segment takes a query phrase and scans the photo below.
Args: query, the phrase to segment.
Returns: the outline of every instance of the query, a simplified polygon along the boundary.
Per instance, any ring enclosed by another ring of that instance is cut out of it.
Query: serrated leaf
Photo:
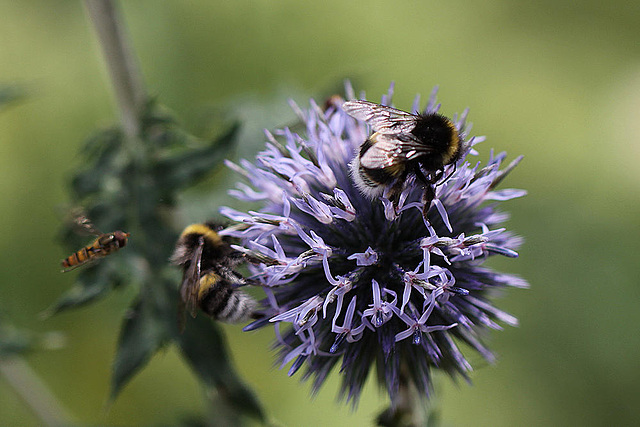
[[[253,392],[242,382],[235,370],[229,357],[225,340],[219,328],[210,319],[202,315],[194,319],[188,317],[184,333],[177,339],[184,356],[196,374],[207,386],[211,388],[239,413],[264,421],[264,413],[261,406]]]
[[[45,310],[41,315],[45,318],[69,309],[79,307],[87,304],[105,296],[111,288],[117,286],[121,283],[115,278],[108,274],[105,274],[105,269],[100,266],[94,266],[90,267],[80,267],[85,269],[78,278],[75,285],[68,291],[54,304]]]
[[[126,316],[120,332],[116,356],[114,361],[110,396],[111,400],[115,399],[124,386],[144,367],[155,353],[169,342],[170,338],[176,334],[176,327],[167,319],[176,319],[177,311],[170,308],[166,297],[164,284],[157,286],[144,288],[140,296],[130,309]]]
[[[94,161],[97,163],[108,163],[121,149],[123,145],[123,139],[124,135],[120,129],[115,127],[97,130],[84,141],[81,149],[80,154],[88,160]]]
[[[160,160],[155,167],[155,174],[158,178],[159,184],[162,188],[175,189],[182,189],[194,183],[203,177],[226,158],[230,149],[235,141],[238,132],[240,127],[239,124],[234,124],[221,136],[207,146],[187,150],[166,159]]]
[[[98,193],[102,190],[110,177],[117,175],[122,168],[126,166],[125,159],[128,153],[123,152],[123,147],[122,140],[123,136],[119,129],[107,129],[95,133],[85,141],[81,153],[82,168],[72,177],[71,186],[73,192],[76,199],[81,200],[88,196]]]

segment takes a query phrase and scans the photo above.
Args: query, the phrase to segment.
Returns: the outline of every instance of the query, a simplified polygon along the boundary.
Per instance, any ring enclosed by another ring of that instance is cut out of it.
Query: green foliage
[[[8,106],[13,103],[22,99],[26,96],[26,92],[22,86],[16,85],[6,84],[2,84],[0,87],[0,110]]]
[[[32,334],[19,330],[3,321],[0,319],[0,359],[7,358],[16,355],[22,354],[32,349],[34,345],[34,339]]]
[[[177,310],[172,310],[178,297],[177,291],[171,295],[173,299],[168,298],[168,288],[162,288],[153,289],[151,293],[148,289],[143,290],[125,317],[120,333],[117,352],[113,367],[113,374],[111,384],[111,398],[114,399],[124,386],[139,370],[143,368],[157,350],[163,347],[174,337],[178,336],[176,329]]]
[[[32,351],[58,349],[64,345],[64,337],[61,333],[53,331],[44,333],[38,333],[28,330],[16,327],[5,319],[4,319],[0,312],[0,360],[23,355]]]
[[[226,345],[218,327],[204,316],[190,322],[183,334],[178,329],[179,279],[177,270],[167,264],[178,233],[172,228],[170,218],[178,193],[203,177],[223,161],[239,130],[238,124],[231,125],[212,141],[204,141],[182,130],[178,124],[154,102],[150,102],[142,119],[142,131],[139,139],[129,141],[118,128],[103,130],[88,139],[82,151],[82,167],[71,179],[72,204],[83,209],[98,229],[108,232],[122,230],[130,233],[129,243],[117,253],[80,268],[76,283],[60,300],[47,310],[46,314],[51,315],[90,303],[106,296],[113,290],[122,286],[135,286],[139,292],[123,320],[113,367],[110,397],[115,399],[124,386],[142,369],[157,351],[174,342],[179,346],[185,359],[210,393],[217,396],[225,407],[232,409],[229,418],[239,422],[241,414],[263,420],[262,408],[253,394],[238,377],[227,354]],[[88,237],[79,235],[70,221],[63,229],[61,237],[71,253],[87,244]]]
[[[221,401],[232,405],[231,409],[238,413],[245,413],[259,419],[263,418],[260,405],[256,398],[240,380],[232,366],[229,357],[224,337],[220,331],[213,323],[203,316],[195,318],[188,317],[184,333],[179,338],[179,344],[183,355],[199,378],[203,381],[209,391],[217,393]],[[220,366],[226,366],[226,369],[219,369]]]

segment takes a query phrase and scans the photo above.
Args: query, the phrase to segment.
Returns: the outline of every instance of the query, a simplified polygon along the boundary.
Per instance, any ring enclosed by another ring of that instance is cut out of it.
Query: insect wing
[[[79,267],[84,266],[93,262],[98,258],[94,258],[90,259],[87,259],[76,264],[65,268],[63,263],[63,267],[62,271],[63,273],[71,271]]]
[[[73,220],[75,229],[76,228],[80,233],[98,235],[104,234],[99,230],[95,226],[86,215],[81,213],[76,215]]]
[[[198,304],[199,285],[201,276],[201,261],[204,244],[203,238],[201,237],[198,245],[194,252],[188,268],[184,271],[183,279],[180,290],[182,300],[193,317],[195,317],[197,312]]]
[[[373,144],[368,148],[366,152],[362,154],[359,160],[362,166],[369,169],[384,169],[402,161],[398,154],[398,143],[396,138],[380,134],[376,134],[371,137]]]
[[[427,145],[418,142],[412,138],[402,138],[406,141],[399,140],[397,136],[382,134],[375,134],[370,137],[373,143],[360,158],[360,164],[364,167],[370,169],[382,169],[389,168],[433,151],[433,149]]]
[[[385,134],[408,134],[415,126],[416,116],[407,112],[390,107],[381,105],[366,101],[348,101],[343,104],[342,108],[346,113],[359,120],[367,122],[375,132],[379,132]]]

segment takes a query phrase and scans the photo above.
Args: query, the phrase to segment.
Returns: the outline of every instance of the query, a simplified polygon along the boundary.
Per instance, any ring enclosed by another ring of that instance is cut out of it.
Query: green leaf
[[[240,127],[237,123],[232,126],[222,135],[207,146],[200,147],[183,151],[178,154],[168,158],[159,160],[155,167],[155,174],[158,178],[158,183],[161,188],[170,189],[182,189],[196,182],[210,172],[225,159],[237,136]]]
[[[24,88],[18,85],[12,84],[5,84],[0,86],[0,109],[10,104],[22,99],[26,97],[26,92]]]
[[[177,317],[177,311],[169,306],[164,284],[159,286],[145,287],[140,296],[127,313],[119,336],[117,352],[114,362],[110,396],[111,400],[115,399],[124,386],[132,379],[134,375],[144,367],[155,353],[169,342],[170,338],[176,334],[177,328],[174,321]]]
[[[24,331],[16,329],[16,328],[3,322],[0,326],[0,359],[6,358],[17,355],[23,354],[32,349],[34,345],[33,335]]]
[[[177,341],[185,358],[208,390],[217,421],[228,421],[227,425],[237,425],[245,415],[264,420],[262,408],[253,393],[239,378],[229,359],[224,338],[214,324],[203,316],[189,323],[186,334],[178,333],[178,279],[165,267],[177,237],[168,215],[176,199],[177,192],[202,178],[225,159],[238,134],[239,124],[227,128],[222,135],[208,143],[184,131],[171,116],[166,114],[152,100],[145,115],[141,139],[133,141],[125,140],[120,129],[109,129],[97,132],[85,142],[81,155],[83,163],[72,179],[71,190],[74,203],[84,209],[91,221],[104,232],[122,230],[132,233],[127,247],[90,267],[82,267],[75,286],[47,311],[49,315],[103,298],[114,288],[123,284],[138,283],[142,289],[123,320],[114,361],[111,381],[110,400],[115,399],[130,380],[148,363],[155,353],[173,340]],[[78,236],[70,225],[63,229],[63,240],[74,250],[88,243],[85,236]]]
[[[184,333],[177,339],[184,356],[197,376],[210,388],[238,413],[247,415],[264,422],[264,412],[254,393],[242,382],[235,370],[229,357],[225,340],[220,330],[211,319],[201,315],[194,319],[188,316]]]
[[[105,296],[112,288],[120,285],[121,281],[117,272],[106,264],[101,264],[88,267],[78,267],[84,269],[78,277],[75,285],[68,291],[54,304],[41,313],[41,316],[46,318],[68,309],[80,307]]]
[[[71,187],[73,195],[76,200],[82,200],[87,197],[101,192],[106,186],[113,183],[113,177],[117,175],[126,164],[126,159],[127,153],[124,152],[122,141],[123,135],[119,129],[111,128],[96,132],[85,141],[81,153],[81,158],[82,164],[79,169],[74,175],[71,182]]]

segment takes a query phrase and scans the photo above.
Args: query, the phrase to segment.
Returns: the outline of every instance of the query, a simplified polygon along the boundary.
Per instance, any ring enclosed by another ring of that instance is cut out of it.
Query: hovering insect
[[[75,224],[81,229],[90,234],[98,236],[91,244],[86,246],[69,256],[61,262],[63,268],[63,272],[69,271],[88,263],[104,257],[118,250],[126,245],[130,234],[123,231],[117,231],[110,233],[101,233],[83,213],[77,213],[74,219]]]
[[[396,203],[409,175],[414,174],[417,180],[421,181],[425,187],[422,198],[424,203],[423,214],[425,218],[435,194],[435,184],[442,178],[445,166],[455,163],[461,156],[461,137],[455,125],[450,119],[435,113],[413,114],[400,110],[366,101],[347,101],[341,107],[349,115],[370,125],[374,132],[361,145],[358,154],[350,164],[352,176],[357,187],[364,196],[373,199],[382,195],[387,188],[391,201]]]
[[[217,320],[231,323],[243,321],[254,316],[254,310],[257,304],[253,298],[237,288],[250,282],[232,269],[246,260],[246,256],[230,247],[230,238],[217,234],[220,226],[212,222],[190,225],[183,230],[171,259],[173,263],[183,268],[183,278],[180,290],[182,302],[194,318],[199,308],[205,313]]]

